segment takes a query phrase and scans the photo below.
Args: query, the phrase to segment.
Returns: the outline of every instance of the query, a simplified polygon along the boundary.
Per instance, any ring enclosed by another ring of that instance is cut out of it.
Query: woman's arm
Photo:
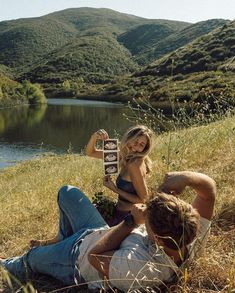
[[[103,151],[96,148],[96,144],[97,140],[103,140],[103,141],[109,138],[108,134],[104,129],[100,129],[91,136],[89,141],[86,147],[86,155],[92,157],[100,159],[103,159]]]
[[[129,193],[118,188],[115,184],[110,177],[111,176],[105,176],[103,180],[103,182],[104,186],[108,188],[114,192],[115,193],[120,195],[131,203],[135,204],[137,203],[141,203],[143,202],[139,196],[131,193]]]
[[[130,177],[133,185],[140,200],[139,202],[145,202],[148,198],[148,189],[145,181],[145,177],[146,173],[145,164],[143,160],[138,159],[132,162],[127,165],[127,170]]]
[[[106,176],[104,179],[104,185],[114,192],[120,195],[125,199],[134,204],[139,203],[144,203],[148,197],[148,191],[142,170],[144,162],[141,160],[136,160],[133,162],[128,164],[127,169],[127,171],[131,179],[131,181],[135,189],[137,194],[136,195],[131,193],[129,193],[118,188],[113,182],[110,177],[111,176]]]

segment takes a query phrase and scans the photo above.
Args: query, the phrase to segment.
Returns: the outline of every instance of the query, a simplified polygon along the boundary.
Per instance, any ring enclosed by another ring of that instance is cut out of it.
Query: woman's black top
[[[136,195],[137,193],[132,183],[132,182],[126,180],[122,178],[120,174],[119,174],[116,180],[116,186],[120,189],[131,194]],[[120,195],[118,195],[118,198],[123,201],[126,202],[130,203],[131,202],[127,200]]]

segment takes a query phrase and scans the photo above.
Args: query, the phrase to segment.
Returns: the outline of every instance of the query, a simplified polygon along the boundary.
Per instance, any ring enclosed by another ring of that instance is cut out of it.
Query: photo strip
[[[116,152],[105,152],[104,155],[104,161],[105,163],[110,162],[118,161],[118,153]]]
[[[115,151],[113,150],[117,151],[118,149],[118,140],[116,139],[108,139],[104,141],[103,148],[104,151]]]
[[[117,175],[118,173],[118,164],[117,162],[113,164],[104,164],[104,171],[106,176],[109,175]]]
[[[118,140],[116,139],[108,139],[104,141],[103,142],[103,158],[104,170],[105,176],[110,175],[117,175],[119,170],[119,165],[118,146]]]

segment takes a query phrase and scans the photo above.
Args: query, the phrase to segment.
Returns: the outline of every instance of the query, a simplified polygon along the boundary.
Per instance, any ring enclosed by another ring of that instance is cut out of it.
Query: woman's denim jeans
[[[59,237],[60,241],[54,244],[33,248],[23,256],[7,259],[0,264],[17,278],[24,280],[30,277],[30,273],[40,273],[52,276],[68,285],[74,284],[75,280],[74,281],[75,274],[79,273],[75,266],[76,261],[79,254],[79,246],[84,237],[95,229],[103,227],[108,228],[107,224],[97,210],[83,192],[81,192],[78,188],[71,186],[63,186],[58,193],[58,202],[60,214],[59,227]]]

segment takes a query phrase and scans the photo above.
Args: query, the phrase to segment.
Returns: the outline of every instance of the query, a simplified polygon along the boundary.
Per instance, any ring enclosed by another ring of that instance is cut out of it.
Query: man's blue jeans
[[[30,277],[30,273],[40,273],[52,276],[66,284],[71,286],[75,282],[74,278],[76,273],[75,266],[76,261],[79,254],[79,246],[84,237],[95,229],[103,227],[108,228],[107,224],[97,210],[83,192],[81,192],[78,188],[71,186],[63,186],[58,193],[58,202],[60,215],[59,226],[59,237],[60,241],[57,243],[45,246],[35,247],[25,254],[21,256],[4,260],[1,265],[17,278],[24,280]]]

